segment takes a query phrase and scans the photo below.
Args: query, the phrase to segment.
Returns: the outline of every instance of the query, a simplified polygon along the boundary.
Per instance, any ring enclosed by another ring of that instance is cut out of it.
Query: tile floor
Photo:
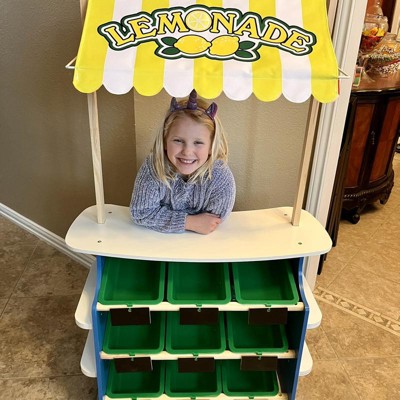
[[[342,220],[337,247],[330,252],[322,275],[318,278],[315,295],[323,314],[322,326],[307,333],[307,342],[314,360],[313,370],[308,376],[300,378],[297,400],[400,400],[400,170],[400,155],[396,154],[394,162],[396,181],[392,194],[385,207],[377,204],[368,208],[356,226]],[[0,216],[0,399],[49,400],[96,400],[96,381],[81,374],[80,360],[87,333],[75,325],[74,314],[88,271],[82,266],[13,224]]]
[[[313,370],[308,376],[300,378],[297,400],[394,400],[400,399],[400,197],[400,154],[396,154],[393,163],[395,174],[395,185],[388,202],[382,206],[378,202],[368,207],[362,215],[359,223],[354,225],[346,221],[341,221],[337,246],[329,252],[322,274],[318,278],[314,294],[320,306],[323,316],[321,327],[307,332],[307,343],[314,361]]]

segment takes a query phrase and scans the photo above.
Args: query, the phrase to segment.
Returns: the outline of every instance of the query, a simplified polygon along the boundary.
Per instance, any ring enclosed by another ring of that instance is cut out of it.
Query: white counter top
[[[90,254],[124,258],[171,261],[221,262],[226,261],[250,261],[292,258],[324,254],[331,249],[331,239],[321,224],[309,213],[303,210],[301,214],[300,225],[296,227],[291,225],[292,207],[282,207],[269,209],[233,212],[219,228],[208,236],[190,232],[179,234],[171,234],[159,233],[136,225],[132,222],[128,206],[106,205],[106,223],[97,224],[96,206],[89,207],[78,216],[71,226],[65,239],[68,246],[76,252]]]

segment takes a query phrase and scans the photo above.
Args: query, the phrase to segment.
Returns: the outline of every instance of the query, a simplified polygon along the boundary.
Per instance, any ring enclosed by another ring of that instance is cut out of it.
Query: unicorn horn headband
[[[187,102],[186,106],[180,106],[177,101],[175,97],[171,98],[170,110],[169,110],[171,113],[175,111],[187,109],[190,110],[199,110],[204,112],[213,122],[218,108],[217,104],[213,102],[209,107],[205,110],[197,106],[197,93],[195,89],[193,89],[190,94]]]

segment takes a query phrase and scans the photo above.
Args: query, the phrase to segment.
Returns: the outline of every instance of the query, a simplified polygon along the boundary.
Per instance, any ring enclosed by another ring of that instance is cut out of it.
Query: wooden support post
[[[80,0],[80,10],[82,22],[84,21],[86,15],[87,7],[88,0]]]
[[[306,134],[303,147],[303,152],[301,162],[298,186],[297,194],[295,200],[291,222],[293,226],[298,226],[300,222],[300,216],[303,204],[305,191],[311,159],[314,140],[320,106],[320,103],[312,97],[310,103],[309,111],[306,130]]]
[[[88,101],[89,119],[93,166],[95,190],[97,210],[97,222],[102,225],[105,221],[105,213],[104,192],[102,170],[100,142],[97,101],[97,93],[95,92],[87,95]]]
[[[95,191],[97,210],[97,222],[102,225],[105,221],[105,212],[104,191],[102,171],[100,140],[98,116],[97,93],[95,92],[87,95],[88,102],[89,120],[93,166]],[[80,9],[82,21],[83,22],[85,18],[87,9],[87,4],[88,0],[80,0]]]
[[[318,117],[321,105],[312,96],[311,100],[306,129],[306,135],[303,147],[303,153],[301,163],[297,193],[293,209],[292,219],[291,222],[293,226],[298,226],[300,222],[300,216],[304,200],[304,195],[308,177],[309,170],[311,162],[311,158],[317,126]],[[330,33],[332,33],[338,5],[338,0],[330,0],[328,10],[328,20]]]

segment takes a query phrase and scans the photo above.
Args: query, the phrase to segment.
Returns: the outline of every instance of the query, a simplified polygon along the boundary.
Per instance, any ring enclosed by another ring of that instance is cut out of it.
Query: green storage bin
[[[231,396],[244,396],[248,397],[259,396],[273,396],[277,395],[279,390],[277,378],[275,371],[240,371],[240,360],[226,360],[222,362],[222,385],[224,394]]]
[[[164,312],[151,312],[151,325],[131,325],[113,326],[111,323],[111,316],[109,313],[103,344],[103,351],[109,354],[128,354],[132,356],[136,354],[151,354],[161,352],[164,348],[165,334],[166,318]]]
[[[250,352],[265,353],[272,352],[276,353],[285,352],[288,350],[288,342],[284,325],[252,325],[248,323],[248,312],[227,312],[227,318],[228,346],[231,351],[237,353]]]
[[[163,301],[165,284],[165,263],[152,261],[123,259],[115,258],[106,258],[98,297],[98,301],[102,304],[107,305],[124,304],[128,305],[139,304],[157,304]]]
[[[166,361],[165,393],[171,397],[191,397],[189,398],[209,396],[208,397],[218,396],[222,391],[221,369],[219,363],[215,363],[215,370],[212,372],[178,372],[178,361]]]
[[[264,304],[268,305],[277,304],[288,305],[295,304],[299,301],[299,297],[290,263],[288,260],[275,260],[271,261],[249,262],[232,263],[232,268],[236,298],[239,303],[246,304]]]
[[[218,324],[200,325],[180,325],[180,312],[169,312],[167,317],[166,348],[167,352],[174,354],[181,354],[222,353],[226,348],[226,342],[224,318],[223,313],[219,313],[219,320]]]
[[[111,398],[126,398],[149,397],[159,397],[164,392],[165,374],[165,368],[164,363],[157,361],[153,361],[153,371],[147,372],[117,372],[115,368],[114,361],[111,361],[106,392],[106,395]]]
[[[229,273],[229,267],[227,263],[176,263],[170,262],[168,265],[168,279],[167,300],[172,304],[194,304],[198,305],[207,304],[225,304],[229,303],[231,299],[231,295]]]

